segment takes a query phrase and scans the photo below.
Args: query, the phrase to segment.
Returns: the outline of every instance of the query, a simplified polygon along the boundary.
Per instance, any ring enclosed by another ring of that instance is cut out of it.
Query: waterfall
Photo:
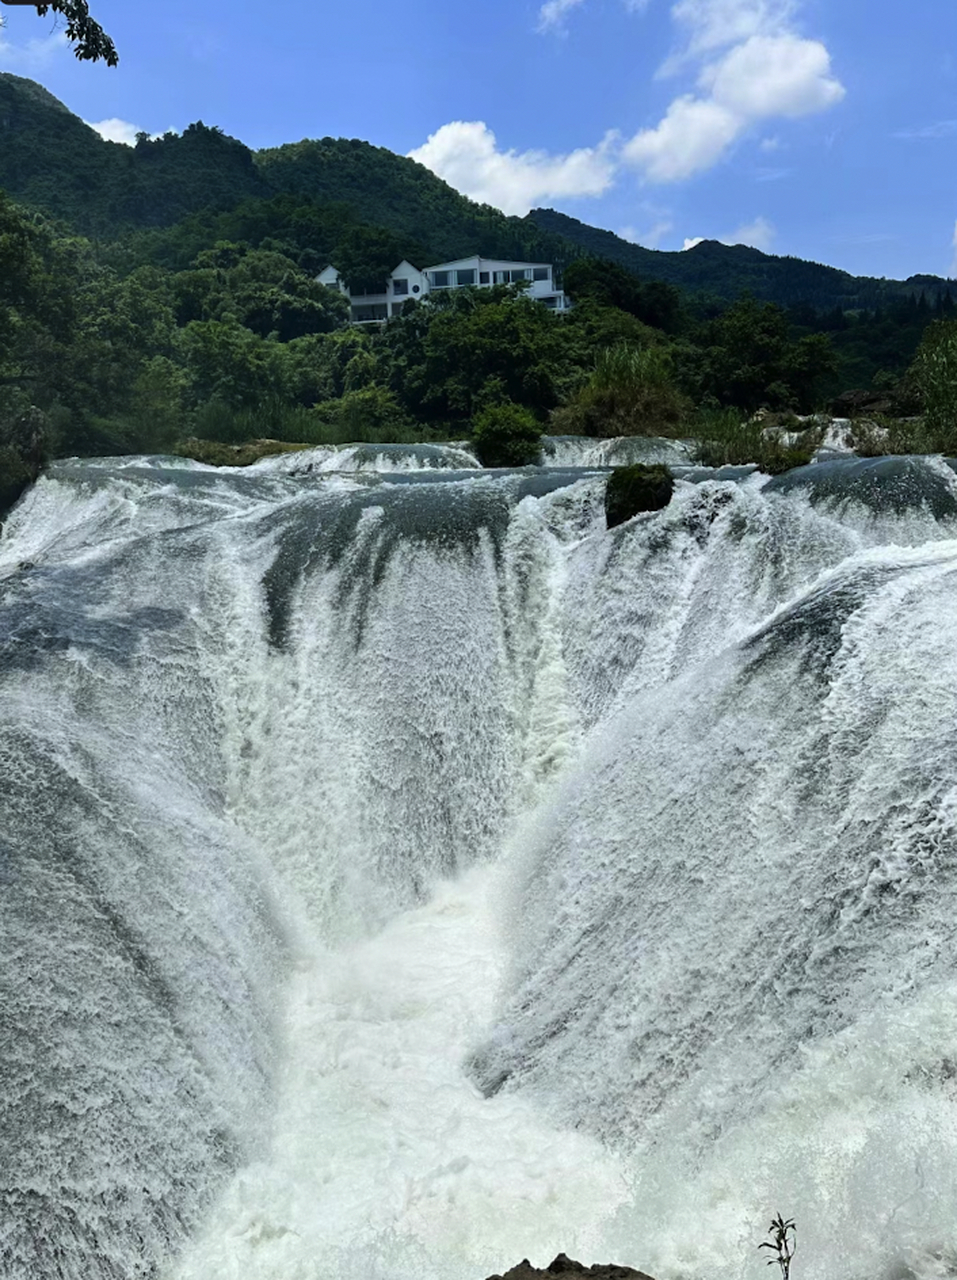
[[[942,459],[827,460],[771,480],[750,470],[692,468],[679,445],[642,444],[678,477],[670,506],[605,531],[602,466],[635,452],[631,444],[553,440],[547,468],[486,473],[458,446],[372,446],[312,450],[233,470],[160,457],[58,462],[13,511],[0,546],[0,1274],[13,1280],[310,1280],[313,1276],[479,1279],[528,1255],[541,1264],[558,1251],[608,1257],[669,1277],[757,1277],[764,1228],[778,1209],[798,1219],[802,1274],[834,1278],[937,1274],[957,1262],[957,1020],[955,832],[957,789],[957,476]]]

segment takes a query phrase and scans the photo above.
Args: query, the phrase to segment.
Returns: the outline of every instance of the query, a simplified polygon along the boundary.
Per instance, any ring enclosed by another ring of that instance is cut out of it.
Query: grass
[[[796,432],[789,432],[785,424],[780,426],[770,425],[768,419],[748,418],[736,409],[699,410],[687,433],[695,439],[694,460],[704,465],[713,467],[754,464],[767,474],[776,474],[809,463],[823,436],[820,426],[807,427]]]
[[[674,385],[670,356],[663,348],[653,346],[638,348],[619,343],[600,354],[588,382],[563,406],[552,412],[549,429],[552,434],[577,434],[600,438],[640,435],[678,437],[683,434],[691,404]]]
[[[211,466],[248,466],[264,457],[306,449],[312,446],[306,443],[293,443],[269,439],[250,440],[240,444],[231,444],[213,440],[206,440],[193,437],[178,442],[172,449],[173,455],[190,458]]]

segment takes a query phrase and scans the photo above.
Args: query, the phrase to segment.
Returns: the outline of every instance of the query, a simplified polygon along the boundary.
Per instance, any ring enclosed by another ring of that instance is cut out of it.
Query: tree
[[[538,302],[520,295],[515,285],[476,289],[456,289],[431,295],[428,303],[413,309],[412,314],[390,321],[384,336],[387,343],[405,347],[406,361],[396,362],[396,380],[392,385],[412,411],[424,417],[449,422],[469,420],[489,400],[488,386],[495,385],[497,397],[525,406],[540,415],[558,403],[558,384],[562,373],[563,335],[562,322]],[[401,341],[407,328],[415,332],[407,346]],[[414,354],[422,321],[420,356]]]
[[[957,453],[957,321],[936,320],[927,328],[910,373],[920,393],[924,411],[924,421],[928,447],[935,452]]]
[[[335,264],[352,292],[379,293],[385,291],[385,283],[392,271],[402,260],[411,256],[422,261],[422,255],[405,239],[382,227],[359,226],[350,229],[343,235],[335,251]]]
[[[795,342],[790,337],[787,316],[777,304],[760,302],[746,296],[734,304],[704,329],[701,356],[701,391],[725,405],[733,405],[751,412],[764,405],[773,409],[812,410],[819,383],[833,372],[835,366],[829,335],[809,335]]]
[[[91,61],[104,60],[108,66],[115,67],[119,59],[114,43],[90,14],[86,0],[50,0],[50,3],[36,3],[38,16],[44,16],[50,11],[66,18],[66,37],[73,45],[77,59]],[[32,0],[6,0],[6,3],[23,4],[32,2]]]
[[[488,405],[477,414],[472,423],[472,441],[476,454],[483,467],[518,467],[534,464],[540,459],[543,428],[530,410],[510,401]]]
[[[613,262],[592,258],[581,258],[570,263],[563,272],[563,287],[576,304],[587,299],[602,306],[616,308],[626,312],[650,326],[673,333],[680,328],[680,298],[676,289],[660,281],[642,282],[636,274]]]

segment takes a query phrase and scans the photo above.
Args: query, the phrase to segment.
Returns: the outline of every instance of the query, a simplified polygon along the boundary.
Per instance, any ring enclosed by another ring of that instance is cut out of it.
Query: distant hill
[[[679,252],[656,251],[624,240],[609,231],[601,230],[552,209],[534,209],[526,217],[538,227],[574,243],[589,254],[614,261],[641,276],[661,280],[688,292],[712,294],[720,298],[732,298],[747,290],[756,297],[786,305],[806,302],[820,309],[850,309],[883,307],[901,298],[925,293],[931,298],[950,287],[957,293],[954,282],[923,274],[899,281],[853,276],[842,270],[793,257],[770,255],[743,245],[730,246],[706,239],[691,249]]]
[[[753,249],[707,241],[686,252],[668,253],[646,249],[553,210],[536,209],[524,218],[507,217],[495,208],[469,200],[417,162],[357,139],[306,140],[256,152],[201,121],[152,141],[143,135],[134,148],[106,141],[36,82],[0,72],[0,184],[15,200],[60,218],[82,233],[105,241],[152,229],[170,228],[202,214],[203,225],[216,229],[213,216],[263,201],[259,214],[270,218],[278,197],[292,197],[326,210],[326,218],[383,228],[432,262],[480,252],[483,256],[553,261],[560,268],[584,253],[609,259],[648,279],[662,280],[693,293],[731,300],[744,292],[785,305],[808,303],[821,310],[875,308],[924,291],[932,299],[948,282],[933,276],[916,276],[903,282],[854,277],[837,269],[793,258],[767,255]],[[294,219],[285,200],[283,233],[288,239]]]
[[[111,239],[131,230],[168,227],[199,211],[227,211],[244,201],[290,194],[318,203],[348,207],[356,219],[413,239],[435,261],[468,254],[567,261],[582,251],[530,223],[467,199],[420,164],[363,141],[339,139],[306,140],[258,152],[200,122],[152,141],[143,136],[133,148],[106,141],[34,81],[0,72],[0,184],[15,200],[63,219],[81,233]]]

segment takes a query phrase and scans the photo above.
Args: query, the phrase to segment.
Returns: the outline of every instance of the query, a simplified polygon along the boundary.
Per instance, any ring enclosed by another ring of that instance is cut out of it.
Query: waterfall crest
[[[798,1216],[815,1271],[836,1279],[947,1255],[957,1240],[939,1205],[957,1188],[954,813],[957,772],[957,477],[940,459],[823,463],[780,478],[691,467],[672,444],[677,490],[668,508],[605,531],[602,467],[615,449],[557,439],[548,468],[486,473],[459,447],[375,447],[285,456],[241,471],[160,458],[58,463],[13,512],[0,547],[0,999],[5,1010],[0,1075],[0,1270],[9,1280],[357,1276],[479,1277],[527,1253],[603,1249],[661,1276],[755,1275],[754,1247],[769,1209]]]

